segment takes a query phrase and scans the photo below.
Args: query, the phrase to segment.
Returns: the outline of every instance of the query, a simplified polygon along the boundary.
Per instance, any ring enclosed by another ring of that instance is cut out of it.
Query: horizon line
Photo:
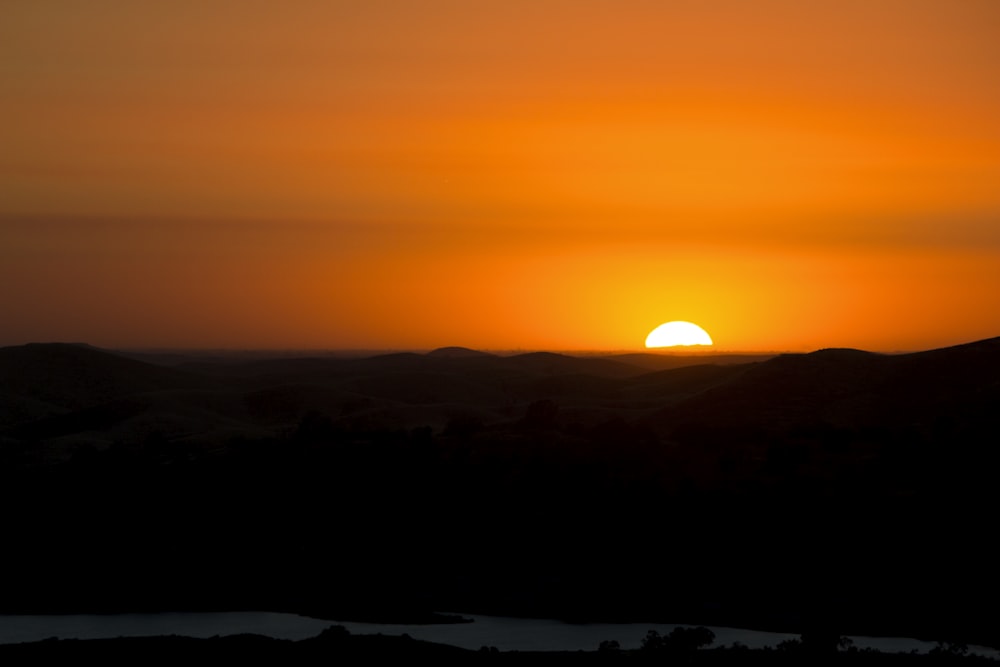
[[[49,340],[0,345],[0,348],[50,344],[71,345],[124,353],[141,354],[173,353],[178,354],[255,354],[288,355],[292,354],[370,356],[394,354],[427,354],[448,349],[465,350],[498,356],[510,356],[522,354],[547,353],[571,356],[614,356],[640,354],[659,356],[775,356],[785,354],[803,354],[832,349],[850,349],[878,354],[906,354],[958,346],[990,339],[987,338],[923,348],[884,350],[832,345],[814,348],[784,349],[741,349],[699,345],[652,348],[639,347],[631,348],[579,348],[569,349],[547,348],[481,348],[458,345],[449,345],[433,347],[405,346],[387,347],[342,347],[290,346],[286,347],[216,346],[190,346],[140,345],[106,346],[80,341]]]

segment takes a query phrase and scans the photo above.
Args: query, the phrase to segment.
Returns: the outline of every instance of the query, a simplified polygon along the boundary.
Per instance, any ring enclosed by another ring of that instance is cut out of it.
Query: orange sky
[[[110,347],[271,347],[421,349],[453,344],[490,349],[634,350],[661,321],[696,321],[726,350],[807,350],[834,345],[883,350],[921,349],[1000,335],[1000,3],[993,0],[713,0],[545,0],[199,1],[47,0],[6,7],[0,34],[0,344],[69,339]]]

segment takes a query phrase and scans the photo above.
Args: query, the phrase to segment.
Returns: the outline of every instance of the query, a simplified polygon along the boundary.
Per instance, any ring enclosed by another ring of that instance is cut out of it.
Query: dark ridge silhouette
[[[700,352],[696,354],[670,353],[631,353],[612,355],[603,357],[610,360],[618,361],[650,371],[666,370],[695,365],[739,365],[763,361],[778,355],[776,354],[747,354],[713,353]]]
[[[484,357],[493,357],[493,354],[459,346],[450,346],[437,348],[427,353],[428,356],[433,357],[456,359],[464,359]]]
[[[0,348],[0,375],[5,393],[42,400],[60,407],[72,408],[95,404],[104,400],[141,392],[195,386],[203,380],[175,370],[133,360],[92,347],[73,344],[49,343]]]
[[[0,429],[12,425],[94,407],[107,402],[151,392],[203,387],[207,380],[183,372],[137,361],[89,346],[74,344],[49,343],[0,348]]]
[[[561,373],[546,374],[527,382],[524,386],[527,395],[533,400],[537,400],[548,397],[558,396],[564,399],[583,398],[587,397],[612,399],[618,394],[621,384],[618,379],[589,374],[567,372]]]
[[[980,404],[985,396],[995,395],[995,374],[1000,363],[1000,344],[996,338],[957,347],[903,355],[885,355],[849,349],[826,349],[807,354],[784,354],[750,367],[727,382],[685,402],[683,417],[673,412],[664,415],[665,420],[688,422],[701,420],[771,430],[786,429],[797,423],[824,423],[838,427],[857,428],[895,423],[908,419],[926,422],[934,417],[924,409],[958,408]]]
[[[608,377],[625,377],[642,373],[643,370],[622,362],[596,357],[576,357],[564,354],[545,352],[530,352],[511,356],[507,358],[507,362],[523,370],[550,375],[573,373],[587,374]]]
[[[662,401],[667,400],[674,401],[697,394],[728,381],[736,375],[746,372],[747,367],[743,365],[694,365],[677,367],[670,370],[657,371],[631,378],[625,383],[622,391],[637,398],[644,398],[658,402],[662,405]]]
[[[877,385],[882,382],[888,358],[857,351],[843,350],[827,350],[806,354],[784,354],[758,364],[735,376],[728,382],[692,399],[684,405],[687,420],[705,419],[752,423],[774,427],[790,420],[836,418],[832,413],[848,403],[865,402]]]
[[[386,364],[405,363],[420,364],[425,360],[426,356],[415,352],[396,352],[394,353],[381,354],[366,358],[368,363],[381,363]]]
[[[911,391],[906,394],[908,398],[922,397],[926,400],[942,399],[954,402],[959,396],[953,395],[954,390],[966,394],[978,387],[988,391],[996,388],[996,368],[1000,353],[1000,337],[956,346],[899,356],[896,360],[893,380],[897,387],[904,388],[908,386],[919,387],[921,391]],[[934,382],[928,382],[928,378],[933,378]]]
[[[501,391],[451,373],[415,372],[406,373],[386,372],[350,379],[345,385],[348,389],[360,395],[391,399],[405,403],[419,405],[430,405],[448,402],[467,402],[478,405],[481,401],[498,402],[504,400]]]

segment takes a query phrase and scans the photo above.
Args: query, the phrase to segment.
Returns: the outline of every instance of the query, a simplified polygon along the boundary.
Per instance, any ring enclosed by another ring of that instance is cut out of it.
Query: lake
[[[458,615],[473,619],[473,623],[432,625],[384,624],[325,621],[293,614],[266,612],[208,612],[202,613],[160,613],[93,615],[0,615],[0,643],[34,642],[54,637],[65,639],[89,639],[123,637],[176,635],[202,638],[249,633],[281,639],[300,640],[315,636],[330,625],[341,625],[353,634],[409,635],[413,638],[472,649],[493,645],[501,651],[595,650],[603,640],[617,640],[623,649],[638,648],[649,629],[665,635],[679,625],[650,623],[600,623],[578,624],[549,619],[531,619],[464,614]],[[717,647],[738,642],[751,648],[764,648],[798,636],[793,634],[708,626],[715,634]],[[889,652],[929,651],[936,643],[907,638],[866,637],[852,636],[854,646]],[[1000,651],[982,647],[970,647],[970,652],[1000,659]]]

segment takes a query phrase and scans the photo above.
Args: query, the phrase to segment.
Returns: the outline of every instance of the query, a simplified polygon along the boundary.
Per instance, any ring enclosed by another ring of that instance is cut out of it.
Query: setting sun
[[[708,345],[713,345],[713,341],[707,332],[696,324],[684,321],[671,321],[658,326],[647,336],[645,343],[646,348],[655,348],[679,346]]]

